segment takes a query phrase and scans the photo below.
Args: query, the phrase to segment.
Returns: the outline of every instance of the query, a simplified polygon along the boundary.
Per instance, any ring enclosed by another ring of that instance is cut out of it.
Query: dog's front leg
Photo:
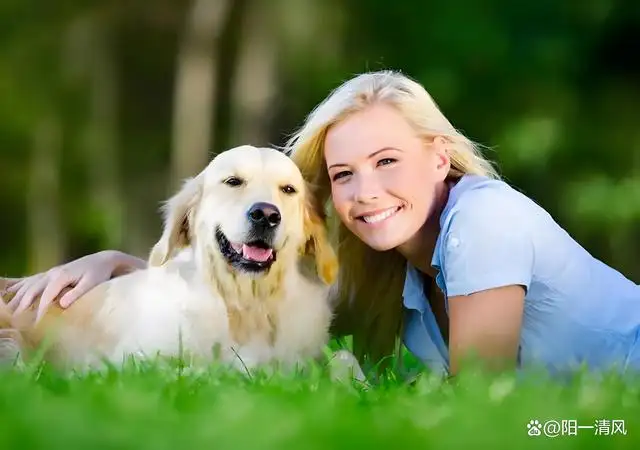
[[[332,380],[342,382],[355,380],[367,387],[369,386],[365,375],[359,363],[354,355],[348,350],[343,349],[335,352],[330,358],[329,363],[330,376]]]
[[[24,341],[20,332],[15,329],[0,329],[0,367],[13,366],[22,362],[22,353],[24,350]]]

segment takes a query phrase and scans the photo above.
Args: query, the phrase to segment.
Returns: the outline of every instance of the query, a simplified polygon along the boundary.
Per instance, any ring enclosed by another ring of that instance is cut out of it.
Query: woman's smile
[[[356,217],[359,221],[367,225],[374,226],[379,225],[391,218],[401,211],[402,206],[393,206],[393,207],[371,211],[361,214]]]

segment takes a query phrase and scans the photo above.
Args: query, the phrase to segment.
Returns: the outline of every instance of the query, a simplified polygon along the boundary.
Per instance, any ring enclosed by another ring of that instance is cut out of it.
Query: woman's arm
[[[458,373],[468,358],[474,358],[488,369],[498,370],[511,368],[516,364],[523,320],[525,297],[533,277],[534,267],[534,252],[535,218],[529,203],[525,197],[503,188],[489,188],[468,192],[460,200],[449,224],[444,233],[441,254],[441,267],[448,301],[450,370],[454,374]]]
[[[41,317],[50,304],[58,298],[61,307],[67,307],[84,294],[98,285],[112,278],[124,275],[147,266],[145,261],[119,251],[109,250],[92,254],[53,268],[48,271],[14,281],[8,285],[2,295],[5,300],[11,299],[8,306],[18,314],[31,307],[39,297],[37,320]]]
[[[477,358],[487,370],[502,370],[514,368],[517,357],[524,305],[525,290],[520,285],[511,285],[478,292],[465,296],[456,296],[448,298],[450,330],[449,334],[450,371],[452,375],[456,374],[466,358]]]
[[[113,278],[130,273],[134,271],[147,268],[147,261],[137,257],[118,251],[109,251],[112,255],[113,260],[114,264],[114,269],[112,274],[112,278]]]

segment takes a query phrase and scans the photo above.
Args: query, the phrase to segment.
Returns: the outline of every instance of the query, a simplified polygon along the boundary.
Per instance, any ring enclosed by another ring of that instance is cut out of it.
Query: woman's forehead
[[[329,129],[326,136],[324,144],[325,158],[328,164],[335,164],[342,160],[356,159],[369,157],[373,153],[385,149],[394,149],[404,151],[411,151],[421,141],[415,131],[399,112],[392,108],[383,106],[381,107],[372,107],[349,116]]]

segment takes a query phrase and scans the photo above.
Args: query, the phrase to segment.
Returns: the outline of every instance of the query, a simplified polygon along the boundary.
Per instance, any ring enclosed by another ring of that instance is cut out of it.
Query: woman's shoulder
[[[466,175],[450,191],[449,198],[441,217],[441,225],[443,229],[468,225],[472,227],[481,229],[485,226],[497,230],[517,226],[527,228],[542,223],[539,219],[549,220],[549,214],[533,200],[504,181],[473,175]]]
[[[464,295],[500,286],[519,284],[528,289],[533,276],[535,248],[539,246],[539,236],[549,235],[549,221],[537,219],[546,213],[526,196],[502,181],[467,175],[451,189],[449,199],[441,217],[441,232],[436,245],[432,265],[440,270],[441,277],[440,281],[449,296]]]

